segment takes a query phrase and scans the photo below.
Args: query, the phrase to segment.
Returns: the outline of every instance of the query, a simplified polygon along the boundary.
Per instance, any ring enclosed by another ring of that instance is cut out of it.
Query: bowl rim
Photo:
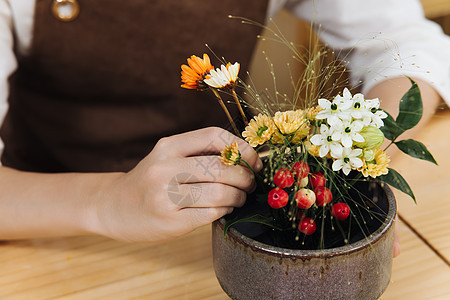
[[[387,199],[389,207],[386,218],[379,228],[368,237],[347,245],[333,248],[316,250],[304,250],[283,248],[274,246],[257,241],[244,235],[234,228],[228,228],[227,237],[219,234],[219,238],[230,238],[239,243],[249,247],[256,251],[257,251],[277,256],[304,259],[330,257],[345,255],[352,253],[371,246],[384,236],[392,226],[395,220],[397,207],[395,197],[390,187],[383,182],[376,182],[383,190]],[[225,218],[223,217],[213,222],[223,230],[225,222]]]

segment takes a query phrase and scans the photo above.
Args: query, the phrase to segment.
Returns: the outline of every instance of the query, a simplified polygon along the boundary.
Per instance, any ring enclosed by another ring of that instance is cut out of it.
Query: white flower
[[[387,114],[382,110],[377,110],[376,112],[372,114],[372,119],[370,124],[368,125],[374,126],[378,128],[382,127],[384,124],[383,119],[387,117]]]
[[[342,121],[338,122],[333,126],[333,130],[332,139],[335,141],[340,141],[343,146],[347,148],[351,148],[353,144],[353,141],[358,142],[365,142],[364,138],[359,132],[364,128],[364,122],[357,120],[352,121],[354,122],[346,121],[342,122]]]
[[[240,67],[240,64],[236,62],[232,65],[228,62],[227,66],[223,65],[215,70],[211,70],[209,74],[205,77],[204,82],[210,86],[214,88],[219,88],[217,89],[223,88],[228,86],[233,88],[237,79]]]
[[[338,171],[342,169],[343,173],[346,175],[348,175],[352,169],[356,169],[361,167],[363,166],[363,162],[359,157],[362,153],[362,149],[358,149],[344,148],[342,154],[333,158],[337,159],[333,162],[332,167],[333,171]]]
[[[387,114],[383,111],[379,109],[380,105],[380,102],[378,98],[373,98],[375,99],[366,99],[365,102],[365,109],[369,112],[368,117],[364,118],[363,123],[367,126],[374,126],[378,128],[379,128],[384,125],[383,119],[387,117]]]
[[[321,146],[319,148],[319,155],[320,157],[324,157],[331,151],[332,154],[339,156],[342,152],[342,145],[338,142],[332,140],[332,136],[333,132],[332,131],[327,125],[323,124],[322,124],[320,128],[320,134],[316,134],[310,138],[311,143],[317,146]]]
[[[353,96],[352,101],[352,105],[350,109],[349,108],[349,112],[354,119],[364,120],[363,121],[367,126],[366,122],[370,123],[372,115],[371,111],[370,113],[370,108],[367,107],[367,102],[364,98],[363,94],[359,93],[358,93]]]
[[[327,119],[328,123],[332,125],[341,119],[342,120],[351,120],[351,115],[347,110],[352,106],[351,93],[348,99],[348,93],[350,93],[347,88],[344,91],[344,97],[339,96],[339,95],[334,98],[333,103],[326,99],[319,99],[318,102],[319,106],[324,109],[317,114],[316,119]]]
[[[352,95],[348,88],[344,88],[343,95],[343,96],[338,95],[335,97],[334,102],[342,103],[346,103],[352,101]]]

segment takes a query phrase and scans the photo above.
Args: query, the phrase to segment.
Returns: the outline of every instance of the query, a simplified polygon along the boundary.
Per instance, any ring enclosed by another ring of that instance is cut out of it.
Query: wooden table
[[[168,299],[228,299],[217,282],[212,265],[211,248],[211,231],[209,226],[205,226],[190,234],[160,245],[136,244],[127,244],[100,237],[79,237],[0,242],[0,299]],[[421,299],[450,299],[450,173],[450,160],[449,156],[450,138],[450,112],[446,111],[437,115],[418,138],[427,145],[439,163],[439,167],[417,160],[404,159],[400,156],[392,166],[404,175],[413,188],[418,199],[418,205],[413,205],[411,200],[397,193],[400,217],[399,232],[402,248],[402,254],[394,260],[391,284],[381,299]]]

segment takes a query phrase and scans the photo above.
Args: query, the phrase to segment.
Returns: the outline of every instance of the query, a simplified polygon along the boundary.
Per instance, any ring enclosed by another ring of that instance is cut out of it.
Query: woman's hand
[[[207,128],[161,139],[150,154],[145,158],[129,173],[119,174],[94,196],[99,198],[93,201],[95,209],[93,228],[94,232],[119,240],[135,242],[142,241],[158,242],[182,235],[211,222],[231,212],[233,208],[243,206],[247,193],[255,188],[253,173],[244,166],[226,166],[218,159],[218,154],[225,146],[237,141],[243,158],[257,171],[261,169],[262,163],[257,154],[247,143],[221,128]]]

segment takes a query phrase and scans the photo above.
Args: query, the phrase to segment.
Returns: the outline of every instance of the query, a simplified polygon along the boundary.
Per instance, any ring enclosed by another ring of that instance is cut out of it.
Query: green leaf
[[[406,140],[403,140],[395,142],[395,143],[400,150],[409,155],[416,158],[428,161],[437,165],[436,161],[432,155],[423,143],[410,139]]]
[[[416,82],[409,78],[411,82],[412,86],[403,96],[400,101],[399,108],[399,113],[397,117],[396,122],[398,126],[405,130],[412,128],[419,122],[422,116],[423,112],[423,107],[422,100],[419,87]]]
[[[386,112],[387,116],[387,118],[383,119],[384,125],[380,129],[383,133],[386,139],[393,141],[400,135],[405,131],[405,130],[400,127],[399,126],[390,114]]]
[[[416,204],[416,199],[410,187],[406,181],[398,172],[393,169],[389,168],[389,170],[388,174],[377,177],[378,178],[382,181],[397,189],[410,196],[414,201]]]
[[[284,230],[277,223],[274,219],[270,217],[266,217],[258,214],[246,218],[238,219],[233,219],[226,222],[224,226],[224,236],[225,236],[230,227],[238,223],[245,222],[250,222],[263,224],[271,227],[278,230]]]

